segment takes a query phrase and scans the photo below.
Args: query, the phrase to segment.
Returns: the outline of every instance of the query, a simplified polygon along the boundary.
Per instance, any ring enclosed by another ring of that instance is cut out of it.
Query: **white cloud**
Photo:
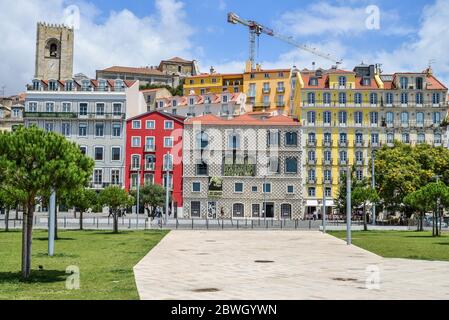
[[[80,29],[75,32],[75,45],[74,72],[83,72],[90,76],[95,76],[95,70],[113,65],[119,65],[140,66],[156,64],[162,59],[177,56],[192,58],[196,50],[192,45],[190,39],[194,31],[187,22],[183,1],[175,0],[155,0],[156,12],[140,18],[128,10],[107,13],[101,20],[97,19],[100,13],[93,3],[85,1],[77,3],[81,12]],[[44,1],[24,0],[0,0],[0,55],[1,59],[0,68],[0,85],[7,85],[6,94],[13,94],[24,89],[25,84],[29,83],[34,74],[34,66],[36,25],[37,21],[44,21],[52,23],[64,23],[63,11],[67,6],[64,0],[48,0]]]
[[[219,10],[223,11],[226,10],[227,6],[227,4],[225,0],[219,0],[219,2],[218,6]]]
[[[332,36],[347,35],[358,35],[364,32],[372,31],[367,26],[367,21],[372,11],[367,11],[368,5],[361,6],[358,2],[358,6],[352,5],[333,5],[327,2],[320,1],[304,8],[297,10],[286,12],[282,14],[277,25],[283,31],[298,36],[305,36],[328,35]],[[380,32],[389,35],[406,35],[411,33],[414,29],[400,24],[400,15],[393,11],[383,10],[379,7],[380,27]]]

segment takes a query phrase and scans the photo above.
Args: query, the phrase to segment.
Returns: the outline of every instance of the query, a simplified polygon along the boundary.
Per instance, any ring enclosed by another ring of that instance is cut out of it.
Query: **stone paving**
[[[342,299],[449,299],[449,262],[438,262],[397,259],[386,259],[354,246],[347,246],[345,242],[331,236],[311,231],[173,231],[167,237],[134,267],[137,286],[141,299],[175,300],[265,300]],[[376,270],[380,271],[377,277]]]

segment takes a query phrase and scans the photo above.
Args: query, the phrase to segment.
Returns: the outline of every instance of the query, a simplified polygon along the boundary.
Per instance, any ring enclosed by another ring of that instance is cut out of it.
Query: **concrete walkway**
[[[141,299],[175,300],[229,300],[253,299],[258,300],[347,299],[449,299],[449,263],[383,258],[354,246],[348,246],[342,241],[331,236],[316,232],[280,231],[172,231],[167,237],[134,267],[137,286]]]

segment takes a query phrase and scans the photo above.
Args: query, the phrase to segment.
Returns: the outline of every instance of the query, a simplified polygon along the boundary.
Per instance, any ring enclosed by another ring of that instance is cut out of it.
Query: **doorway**
[[[264,206],[262,210],[267,210],[264,213],[263,217],[268,218],[274,218],[274,203],[270,203],[266,202],[268,203],[264,203]]]

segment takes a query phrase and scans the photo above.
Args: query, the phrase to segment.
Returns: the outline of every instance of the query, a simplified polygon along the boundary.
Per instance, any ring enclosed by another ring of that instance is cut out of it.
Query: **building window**
[[[104,137],[104,124],[102,123],[96,123],[95,126],[95,136],[98,137]]]
[[[324,112],[323,113],[323,123],[326,125],[331,125],[332,113],[330,111],[326,111]]]
[[[71,103],[69,102],[63,102],[62,105],[62,112],[65,113],[70,113],[71,111]]]
[[[331,94],[329,93],[324,93],[323,96],[323,103],[326,104],[330,104],[331,102]]]
[[[378,125],[378,112],[370,112],[370,121],[371,125]]]
[[[258,187],[256,186],[252,186],[252,192],[255,192],[253,193],[258,192]]]
[[[325,190],[325,197],[329,198],[332,197],[332,188],[330,187],[326,187]]]
[[[332,181],[332,177],[331,170],[324,170],[324,179],[326,182],[330,182]]]
[[[228,145],[229,149],[233,150],[240,149],[240,135],[236,133],[233,133],[228,136]]]
[[[86,137],[87,135],[87,124],[83,123],[80,123],[79,126],[79,136],[82,137]]]
[[[332,158],[331,153],[332,152],[327,150],[325,151],[324,152],[324,160],[330,162],[331,162]]]
[[[442,140],[441,139],[442,137],[440,133],[435,133],[434,136],[434,143],[437,144],[441,144]]]
[[[164,171],[172,171],[173,169],[173,155],[167,154],[165,155],[164,156],[163,165]]]
[[[54,132],[54,123],[50,122],[46,122],[45,125],[45,131],[48,132]]]
[[[371,134],[371,143],[375,145],[377,145],[379,142],[379,135],[378,133],[375,133]]]
[[[340,111],[338,114],[339,120],[339,124],[342,125],[346,125],[347,123],[347,112],[345,111]]]
[[[114,103],[113,106],[113,115],[116,116],[120,116],[122,113],[122,104],[120,103]]]
[[[275,129],[270,129],[272,130],[268,130],[267,134],[268,140],[268,147],[275,146],[279,146],[280,144],[280,131]]]
[[[80,151],[83,155],[87,155],[87,147],[85,146],[80,146]]]
[[[199,182],[193,182],[192,185],[192,192],[201,192],[201,183]]]
[[[120,170],[111,170],[111,184],[114,185],[120,185]]]
[[[99,116],[103,116],[105,113],[105,107],[104,103],[97,103],[96,108],[96,115]]]
[[[260,215],[260,204],[252,204],[252,217],[259,217]]]
[[[99,186],[103,184],[103,171],[100,169],[96,169],[94,172],[94,184],[97,186]]]
[[[347,134],[345,133],[340,133],[339,138],[339,142],[342,144],[346,144],[347,142]]]
[[[391,93],[386,93],[386,104],[392,105],[393,103],[393,94]]]
[[[408,133],[403,133],[402,136],[402,142],[407,144],[410,143],[410,138]]]
[[[87,103],[80,103],[79,108],[79,115],[82,116],[87,116],[88,112],[88,107]]]
[[[28,105],[28,111],[31,112],[37,112],[37,103],[35,102],[29,102]]]
[[[209,143],[209,137],[207,133],[203,131],[199,133],[197,133],[196,138],[196,148],[202,150],[206,149],[208,147]]]
[[[141,129],[141,121],[139,120],[133,120],[132,123],[132,129]]]
[[[316,113],[313,111],[308,111],[307,114],[307,121],[308,125],[315,125]]]
[[[167,188],[169,189],[173,189],[173,175],[171,174],[168,175],[168,186],[167,183],[167,176],[165,173],[163,177],[164,184],[164,188],[167,189]]]
[[[173,130],[174,128],[174,122],[172,121],[166,121],[168,120],[164,121],[164,129],[167,130]]]
[[[310,91],[307,95],[308,104],[315,104],[315,93],[311,92]]]
[[[263,186],[263,192],[266,193],[271,193],[271,183],[264,183]]]
[[[362,181],[364,176],[363,173],[363,171],[361,170],[356,170],[356,178],[358,181]]]
[[[289,174],[294,174],[298,173],[298,160],[295,158],[287,158],[286,161],[285,168],[285,172]]]
[[[346,77],[344,76],[340,76],[339,79],[339,86],[342,87],[346,87]]]
[[[47,113],[51,113],[54,112],[54,103],[52,102],[47,102],[46,105],[46,111]]]
[[[394,141],[394,134],[392,133],[388,133],[387,136],[387,143],[392,144]]]
[[[400,80],[400,85],[401,89],[408,89],[408,78],[404,77],[401,77]]]
[[[234,186],[234,192],[237,193],[243,193],[244,188],[243,187],[243,183],[235,183]]]
[[[440,93],[433,93],[432,96],[432,100],[433,104],[439,104],[440,102],[440,97],[441,97]]]
[[[287,132],[285,135],[285,142],[286,146],[297,146],[298,144],[298,134],[295,132]]]
[[[418,133],[417,138],[417,143],[420,144],[425,143],[425,134],[423,133]]]
[[[390,125],[393,125],[394,121],[394,113],[392,112],[387,112],[386,115],[386,123]]]
[[[94,157],[95,161],[103,161],[104,159],[104,148],[102,147],[94,147]]]
[[[192,201],[191,204],[191,217],[194,217],[199,218],[201,215],[201,203],[198,201]]]
[[[172,137],[164,137],[164,148],[173,148],[174,140],[174,138]]]
[[[362,144],[363,142],[363,133],[356,133],[355,137],[356,139],[356,143],[358,144]]]
[[[121,124],[119,123],[113,123],[112,126],[112,136],[115,137],[120,137],[121,135]]]
[[[140,147],[141,145],[141,138],[139,137],[132,137],[132,147]]]
[[[244,205],[240,203],[237,203],[233,205],[233,216],[236,217],[244,217]]]
[[[155,120],[147,120],[146,123],[146,129],[150,130],[154,130],[155,128]]]
[[[61,126],[61,131],[62,135],[67,136],[65,137],[69,137],[71,134],[71,128],[70,123],[62,123]]]
[[[404,92],[402,93],[401,94],[401,104],[407,104],[408,102],[408,93]]]
[[[288,185],[287,188],[287,193],[289,194],[293,194],[294,192],[294,186],[290,185]]]
[[[372,105],[376,105],[378,102],[378,97],[377,93],[370,93],[370,104]]]
[[[401,123],[404,125],[408,125],[409,121],[409,116],[408,112],[402,112],[401,115]]]
[[[281,214],[282,218],[287,219],[291,218],[292,210],[292,208],[290,204],[282,204],[281,207]]]
[[[309,144],[313,144],[316,143],[316,134],[314,133],[309,133],[308,136],[308,142]]]
[[[144,184],[147,185],[153,185],[154,183],[154,174],[145,174],[144,177]]]
[[[419,92],[420,93],[416,93],[416,104],[420,104],[419,105],[423,104],[423,94]]]
[[[316,188],[314,187],[309,187],[308,190],[308,196],[311,197],[316,197]]]
[[[433,124],[438,124],[438,126],[441,122],[441,113],[439,112],[434,112],[433,115]]]
[[[355,124],[360,125],[362,125],[363,121],[363,113],[359,111],[355,112],[354,113],[354,120]]]
[[[121,159],[121,148],[119,147],[112,147],[111,152],[111,160],[114,161],[120,161]]]
[[[271,157],[269,160],[269,165],[268,163],[269,171],[272,174],[278,174],[280,171],[280,167],[279,158],[277,157]]]

